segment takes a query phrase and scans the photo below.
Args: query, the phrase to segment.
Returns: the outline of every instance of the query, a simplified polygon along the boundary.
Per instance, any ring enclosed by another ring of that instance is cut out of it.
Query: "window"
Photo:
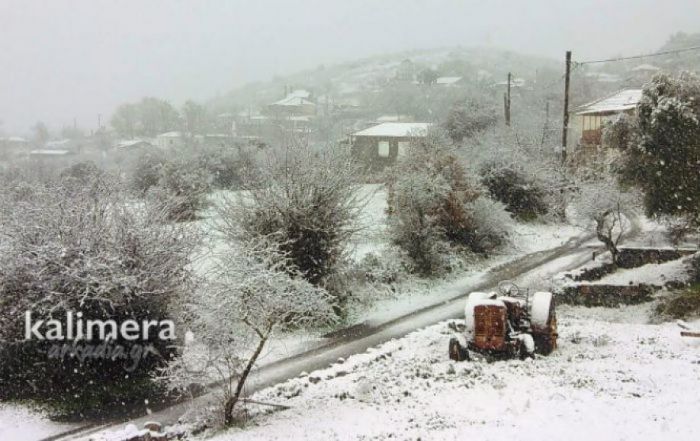
[[[379,141],[378,144],[378,153],[379,157],[389,157],[390,147],[390,145],[388,141]]]
[[[409,141],[399,141],[398,144],[398,150],[397,155],[398,157],[402,157],[406,155],[409,145]]]

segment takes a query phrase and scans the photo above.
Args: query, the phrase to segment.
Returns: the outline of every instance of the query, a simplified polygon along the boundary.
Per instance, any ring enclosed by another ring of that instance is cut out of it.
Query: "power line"
[[[648,54],[614,58],[608,59],[598,60],[578,61],[574,63],[577,65],[591,64],[598,63],[613,62],[631,59],[637,59],[679,53],[697,50],[700,50],[700,46],[689,47],[680,49],[664,51]]]

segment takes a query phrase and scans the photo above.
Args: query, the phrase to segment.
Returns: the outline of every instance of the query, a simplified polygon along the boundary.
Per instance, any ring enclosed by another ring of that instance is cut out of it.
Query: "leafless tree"
[[[185,347],[180,357],[176,358],[160,376],[176,390],[185,391],[193,384],[205,385],[216,381],[222,404],[223,422],[227,425],[233,424],[236,406],[242,396],[247,379],[271,337],[277,332],[311,326],[323,326],[334,322],[336,318],[333,307],[333,299],[326,290],[313,286],[297,273],[290,274],[290,263],[286,253],[281,250],[276,238],[257,237],[241,243],[218,256],[213,285],[200,297],[186,304],[185,309],[196,343]]]

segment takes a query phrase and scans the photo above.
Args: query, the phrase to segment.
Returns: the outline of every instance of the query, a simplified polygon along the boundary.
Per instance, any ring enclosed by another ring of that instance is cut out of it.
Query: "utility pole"
[[[569,120],[569,97],[570,81],[571,59],[571,51],[566,51],[565,87],[564,100],[563,128],[562,133],[562,162],[565,163],[567,158],[567,136]]]
[[[506,126],[511,126],[511,80],[512,76],[509,71],[507,78],[507,91],[504,97],[504,104],[505,122]]]

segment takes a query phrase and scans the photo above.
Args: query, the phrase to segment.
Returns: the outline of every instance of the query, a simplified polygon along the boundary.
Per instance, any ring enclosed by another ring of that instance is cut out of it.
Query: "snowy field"
[[[447,357],[447,343],[451,334],[445,322],[426,328],[324,369],[262,391],[253,397],[258,400],[289,405],[291,409],[257,416],[243,429],[235,429],[215,435],[214,441],[290,439],[328,440],[373,439],[432,439],[529,440],[555,439],[578,440],[696,440],[700,434],[700,428],[694,420],[700,407],[700,340],[681,339],[676,324],[651,325],[647,323],[648,305],[610,309],[597,308],[561,307],[559,311],[560,348],[550,356],[525,361],[515,360],[490,363],[483,361],[453,363]],[[262,410],[250,407],[252,413]]]

